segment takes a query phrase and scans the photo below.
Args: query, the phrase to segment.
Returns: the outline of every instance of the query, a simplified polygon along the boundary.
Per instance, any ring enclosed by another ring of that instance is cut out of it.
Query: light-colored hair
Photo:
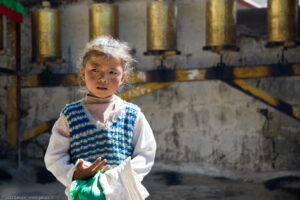
[[[128,43],[117,40],[109,36],[101,36],[87,43],[79,59],[78,66],[79,68],[84,67],[85,67],[88,60],[94,53],[96,53],[102,56],[104,56],[108,58],[111,57],[118,59],[120,59],[124,72],[126,75],[124,82],[127,83],[130,78],[131,74],[133,70],[133,65],[137,62],[133,58],[130,52],[131,52],[131,48],[129,47]],[[82,91],[86,92],[86,88],[80,88],[83,89]],[[83,83],[81,79],[80,85],[83,86]]]

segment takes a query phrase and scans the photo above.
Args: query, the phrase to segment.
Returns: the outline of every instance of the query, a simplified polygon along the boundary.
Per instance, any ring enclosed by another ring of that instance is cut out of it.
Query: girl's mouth
[[[107,90],[107,88],[105,87],[98,86],[97,89],[100,90]]]

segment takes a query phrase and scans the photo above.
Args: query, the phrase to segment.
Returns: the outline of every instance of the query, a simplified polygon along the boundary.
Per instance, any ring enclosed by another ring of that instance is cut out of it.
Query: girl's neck
[[[113,101],[115,96],[116,95],[114,95],[107,97],[103,98],[92,96],[88,94],[85,98],[85,102],[89,104],[96,104],[109,103]]]

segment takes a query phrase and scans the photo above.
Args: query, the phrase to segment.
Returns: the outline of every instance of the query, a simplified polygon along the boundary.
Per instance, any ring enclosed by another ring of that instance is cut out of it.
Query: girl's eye
[[[110,71],[111,76],[112,75],[116,75],[117,73],[113,71]]]
[[[90,71],[94,72],[98,72],[98,70],[97,69],[93,69]]]

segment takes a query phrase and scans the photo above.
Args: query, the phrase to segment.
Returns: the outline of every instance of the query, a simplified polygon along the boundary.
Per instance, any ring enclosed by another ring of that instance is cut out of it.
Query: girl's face
[[[123,70],[123,68],[120,60],[116,58],[104,56],[98,53],[92,53],[86,63],[86,67],[81,67],[80,71],[81,73],[81,78],[84,80],[89,91],[89,95],[96,97],[104,98],[113,95],[122,83],[126,75]]]

